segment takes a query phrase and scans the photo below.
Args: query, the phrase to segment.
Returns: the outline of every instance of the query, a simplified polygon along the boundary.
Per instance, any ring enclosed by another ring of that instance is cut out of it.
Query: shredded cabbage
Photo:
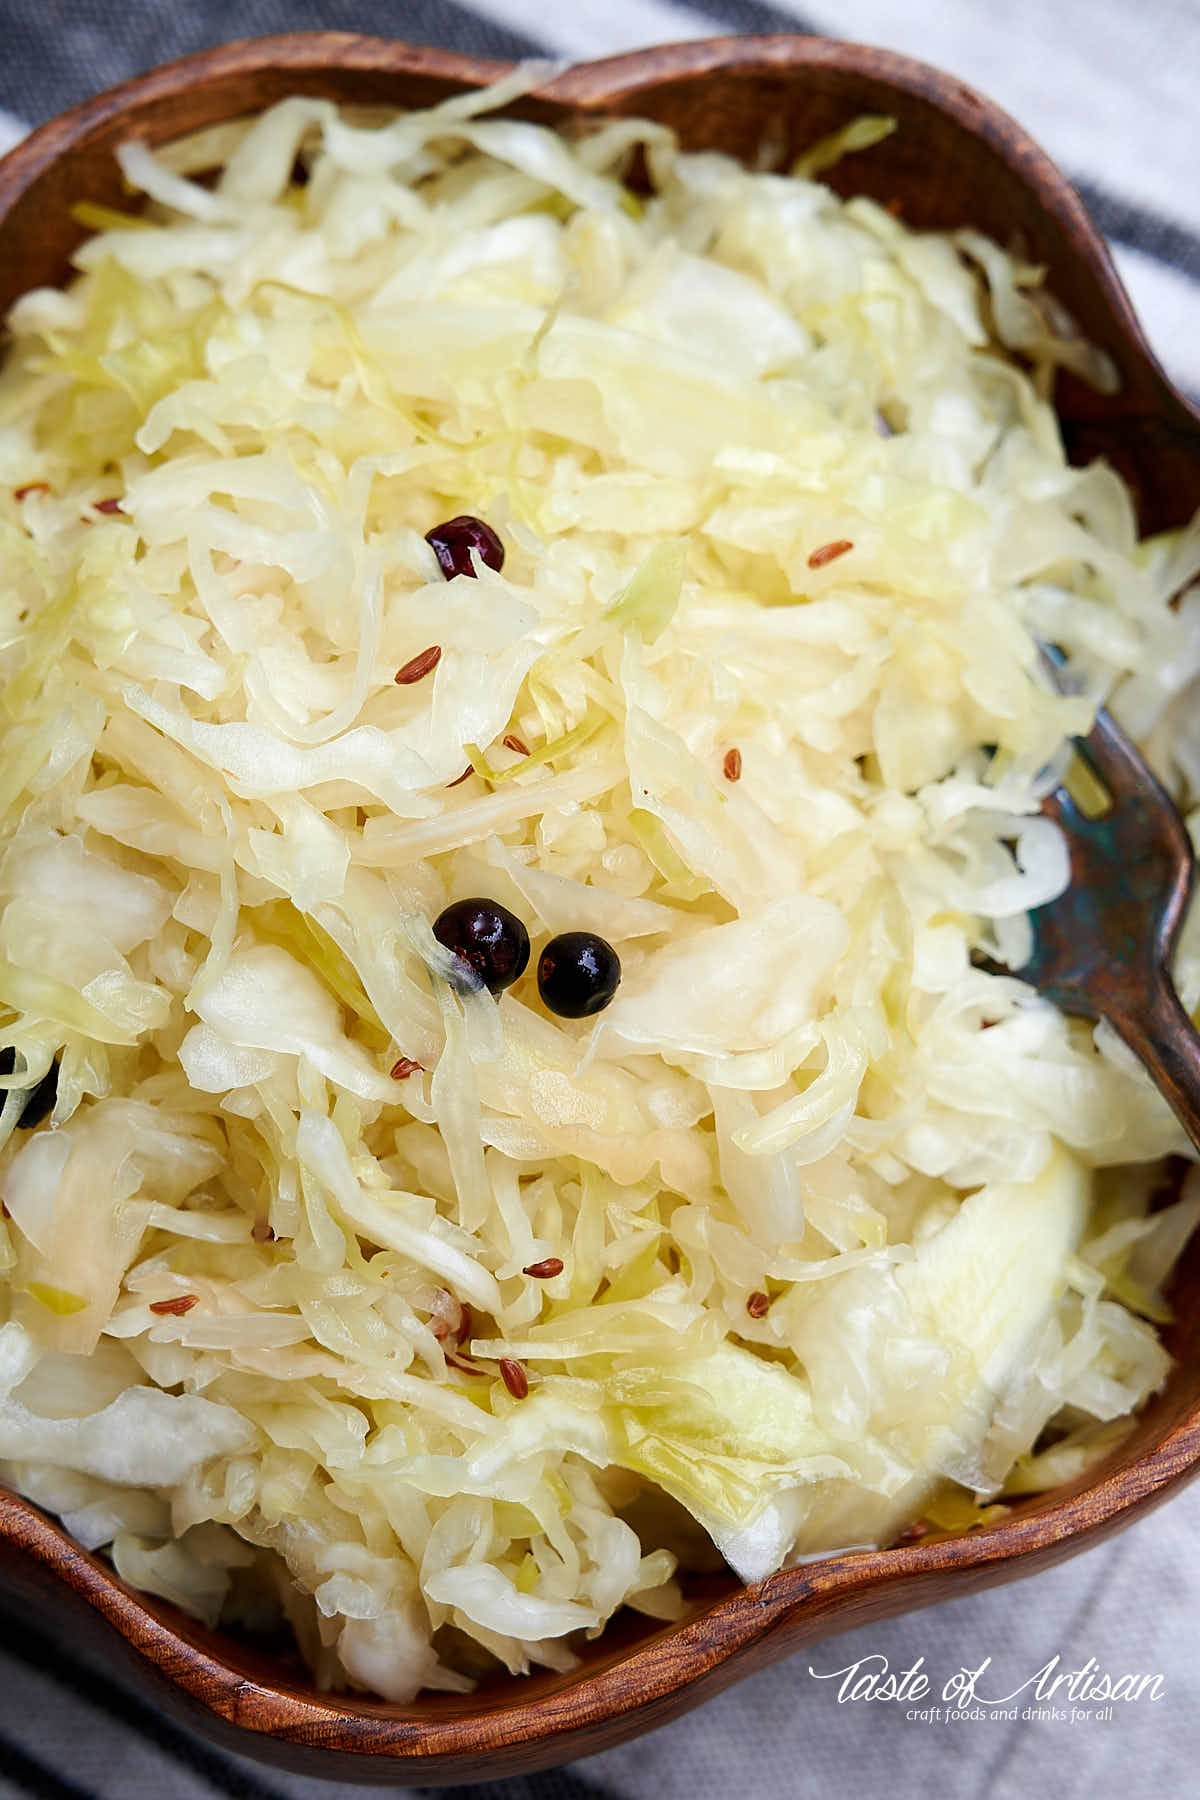
[[[487,1668],[571,1667],[573,1642],[627,1604],[665,1620],[685,1606],[677,1573],[721,1555],[747,1580],[797,1558],[987,1521],[1008,1497],[1079,1475],[1165,1378],[1166,1284],[1200,1209],[1196,1174],[1162,1207],[1162,1159],[1188,1149],[1169,1110],[1111,1034],[1067,1019],[1020,982],[973,966],[975,950],[1020,964],[1028,912],[1067,883],[1063,837],[1038,811],[1064,742],[1108,695],[1186,808],[1200,797],[1200,528],[1139,544],[1131,498],[1111,469],[1068,467],[1047,397],[1056,365],[1111,380],[1027,267],[975,233],[916,234],[864,198],[842,203],[809,176],[892,129],[876,118],[815,147],[788,178],[679,150],[661,126],[622,120],[572,138],[486,113],[530,75],[495,91],[381,122],[303,98],[157,154],[131,143],[120,163],[149,205],[135,218],[92,208],[73,286],[19,301],[0,383],[0,668],[6,756],[0,779],[0,1471],[137,1584],[211,1621],[289,1619],[317,1677],[406,1701],[425,1686],[464,1690]],[[478,893],[518,913],[534,940],[586,928],[618,948],[624,977],[610,1007],[578,1023],[547,1014],[530,973],[501,997],[466,989],[430,924],[450,900]],[[482,515],[505,543],[504,566],[445,581],[424,533],[462,513]],[[1200,1004],[1200,920],[1186,927],[1176,973],[1187,1006]],[[1036,640],[1060,643],[1078,679],[1065,695],[1040,678]],[[57,1069],[51,1117],[21,1125],[28,1090]],[[640,145],[656,192],[637,200],[621,177]],[[394,674],[436,644],[436,670],[398,686]]]

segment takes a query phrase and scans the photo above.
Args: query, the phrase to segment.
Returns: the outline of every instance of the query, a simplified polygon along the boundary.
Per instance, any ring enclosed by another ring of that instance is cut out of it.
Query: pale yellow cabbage
[[[1200,643],[1196,533],[1139,545],[1130,497],[1111,470],[1067,466],[1046,394],[1056,363],[1111,377],[1042,298],[1038,276],[974,234],[913,234],[872,203],[677,148],[661,127],[623,120],[573,140],[486,113],[511,88],[383,122],[297,99],[200,145],[120,153],[146,216],[95,219],[74,285],[21,300],[0,382],[0,661],[5,757],[0,776],[0,1046],[11,1054],[0,1121],[0,1456],[5,1474],[137,1583],[210,1619],[290,1617],[318,1677],[406,1699],[423,1686],[464,1687],[487,1664],[557,1667],[623,1603],[670,1618],[701,1528],[746,1578],[794,1557],[887,1540],[916,1516],[962,1526],[990,1499],[1075,1474],[1165,1375],[1163,1286],[1200,1207],[1200,1191],[1149,1215],[1159,1159],[1185,1147],[1170,1112],[1113,1039],[970,963],[973,948],[1021,962],[1028,910],[1062,890],[1066,849],[1038,808],[1060,745],[1110,692],[1188,806],[1200,780],[1194,698]],[[610,1008],[579,1024],[546,1013],[531,972],[499,1000],[458,990],[430,924],[449,899],[486,893],[524,917],[532,938],[591,928],[619,949],[624,979]],[[506,563],[446,583],[423,534],[468,511],[500,532]],[[1082,690],[1065,698],[1040,678],[1036,638],[1064,645]],[[59,1059],[53,1119],[19,1130],[23,1093]],[[1187,929],[1178,974],[1189,1006],[1200,1000],[1200,926]],[[620,177],[643,144],[658,192],[639,202]],[[394,672],[436,643],[436,672],[398,687]],[[523,1365],[527,1397],[502,1380],[501,1358]]]

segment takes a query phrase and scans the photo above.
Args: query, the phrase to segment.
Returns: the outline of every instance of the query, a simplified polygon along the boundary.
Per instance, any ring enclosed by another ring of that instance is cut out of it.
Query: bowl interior
[[[768,1658],[820,1635],[1042,1566],[1123,1522],[1192,1470],[1200,1456],[1200,1245],[1194,1245],[1176,1279],[1175,1374],[1108,1461],[1074,1486],[1021,1503],[1004,1522],[966,1537],[841,1558],[784,1573],[749,1591],[729,1576],[692,1578],[687,1618],[665,1628],[626,1614],[586,1650],[579,1672],[489,1682],[473,1696],[430,1695],[403,1709],[356,1696],[318,1696],[294,1655],[206,1631],[164,1604],[133,1595],[25,1502],[0,1500],[0,1575],[17,1595],[69,1610],[73,1629],[100,1618],[116,1628],[130,1653],[164,1677],[164,1699],[195,1709],[236,1747],[318,1773],[395,1781],[394,1755],[411,1760],[403,1778],[440,1782],[516,1772],[598,1749],[675,1713]],[[1010,121],[949,78],[896,56],[805,38],[695,43],[579,67],[508,110],[573,130],[598,113],[644,113],[673,127],[687,148],[718,148],[760,166],[785,169],[806,146],[866,111],[894,115],[900,127],[882,148],[842,159],[828,177],[841,193],[868,193],[917,227],[974,225],[1047,267],[1049,286],[1120,369],[1121,392],[1103,397],[1066,377],[1056,396],[1074,461],[1106,452],[1133,484],[1145,532],[1184,522],[1200,503],[1200,424],[1154,364],[1103,248],[1070,186]],[[417,107],[494,78],[501,66],[339,34],[298,35],[200,54],[98,98],[44,128],[0,164],[0,311],[29,286],[63,281],[83,232],[70,211],[81,200],[128,207],[113,149],[131,135],[157,144],[304,92],[346,103]],[[277,1740],[246,1738],[244,1724]]]

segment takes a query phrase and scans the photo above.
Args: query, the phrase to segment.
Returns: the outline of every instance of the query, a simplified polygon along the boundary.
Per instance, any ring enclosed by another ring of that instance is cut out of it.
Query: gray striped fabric
[[[1196,1670],[1200,1648],[1200,1490],[1183,1493],[1123,1536],[1032,1582],[963,1598],[819,1645],[637,1743],[541,1777],[453,1790],[490,1800],[582,1800],[604,1795],[632,1800],[809,1800],[876,1795],[1022,1800],[1035,1792],[1073,1800],[1197,1793],[1200,1741]],[[497,57],[541,51],[577,59],[727,31],[808,30],[892,47],[940,64],[1007,106],[1075,179],[1114,246],[1120,268],[1159,356],[1180,386],[1200,396],[1200,191],[1196,118],[1200,41],[1199,0],[1008,0],[1004,8],[978,0],[802,0],[701,0],[566,0],[558,9],[530,0],[194,0],[188,5],[131,0],[1,0],[0,150],[30,124],[155,62],[236,37],[300,28],[355,28]],[[0,1800],[28,1794],[66,1800],[208,1800],[209,1796],[327,1800],[380,1791],[287,1776],[208,1746],[162,1717],[151,1700],[33,1617],[0,1613]],[[1101,1706],[1046,1690],[1054,1674],[1083,1668],[1090,1660],[1108,1674],[1160,1674],[1160,1697]],[[818,1677],[860,1663],[860,1676],[885,1666],[898,1672],[922,1661],[930,1691],[921,1704],[850,1698],[848,1682]],[[927,1720],[909,1715],[939,1703],[944,1686],[990,1659],[975,1691],[989,1699],[1011,1695],[1008,1717]]]

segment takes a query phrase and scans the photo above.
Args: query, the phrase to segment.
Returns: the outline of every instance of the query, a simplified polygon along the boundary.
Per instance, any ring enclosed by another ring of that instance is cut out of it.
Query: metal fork
[[[1062,825],[1069,849],[1071,880],[1063,895],[1028,914],[1033,933],[1033,956],[1019,971],[986,965],[1030,983],[1068,1014],[1108,1022],[1140,1060],[1173,1109],[1193,1143],[1200,1149],[1200,1037],[1174,987],[1169,969],[1192,889],[1195,857],[1179,810],[1126,735],[1102,708],[1089,735],[1073,740],[1076,752],[1109,795],[1112,804],[1101,816],[1089,817],[1061,785],[1043,801],[1043,811]]]

